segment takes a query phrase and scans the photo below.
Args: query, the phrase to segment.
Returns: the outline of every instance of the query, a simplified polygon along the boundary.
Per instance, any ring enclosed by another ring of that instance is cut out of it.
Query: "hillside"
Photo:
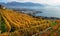
[[[0,9],[0,24],[1,22],[0,27],[1,27],[0,30],[0,35],[3,36],[50,36],[48,35],[52,36],[59,36],[60,34],[59,35],[60,31],[60,20],[48,20],[41,18],[43,17],[36,18],[32,16],[30,16],[26,14],[20,13],[12,10],[6,9]],[[50,34],[48,34],[48,33],[49,33]]]

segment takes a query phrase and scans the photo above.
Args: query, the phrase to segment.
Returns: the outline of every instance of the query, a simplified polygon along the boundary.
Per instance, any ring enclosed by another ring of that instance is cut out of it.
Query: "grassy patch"
[[[1,22],[0,26],[1,24],[1,29],[2,33],[5,32],[7,32],[7,28],[6,28],[4,19],[1,17]]]

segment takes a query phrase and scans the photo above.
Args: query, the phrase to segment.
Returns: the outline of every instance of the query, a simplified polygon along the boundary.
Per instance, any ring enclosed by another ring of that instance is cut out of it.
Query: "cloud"
[[[11,1],[22,2],[27,2],[31,0],[7,0],[7,2],[13,2]]]
[[[40,3],[45,4],[56,5],[60,4],[60,0],[7,0],[7,2],[13,2],[11,1],[22,2],[29,2]]]

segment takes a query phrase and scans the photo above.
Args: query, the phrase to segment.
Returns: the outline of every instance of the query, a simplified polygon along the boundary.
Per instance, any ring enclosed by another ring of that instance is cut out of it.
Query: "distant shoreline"
[[[60,18],[56,17],[52,17],[40,16],[32,16],[38,18],[42,17],[44,19],[56,20],[60,20]]]
[[[41,16],[35,16],[33,11],[34,10],[28,9],[29,10],[25,9],[19,9],[20,10],[16,9],[11,9],[14,11],[16,11],[22,13],[30,15],[30,16],[38,18],[42,17],[44,19],[56,20],[60,20],[60,18],[58,17],[53,17]],[[38,14],[39,13],[44,13],[40,11],[40,12],[38,10]],[[37,11],[35,11],[35,15],[37,12]],[[33,12],[32,14],[30,13],[29,12]],[[25,12],[22,12],[24,10]],[[28,13],[26,11],[29,11]],[[21,12],[20,12],[20,11],[21,11]]]

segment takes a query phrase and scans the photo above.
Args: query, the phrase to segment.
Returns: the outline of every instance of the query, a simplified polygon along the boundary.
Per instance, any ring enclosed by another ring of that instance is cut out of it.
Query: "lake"
[[[51,7],[47,8],[43,8],[41,9],[40,7],[40,11],[44,12],[42,13],[35,14],[35,16],[41,16],[52,17],[56,17],[60,18],[60,8],[58,7]],[[38,8],[38,10],[39,10],[39,9]]]

